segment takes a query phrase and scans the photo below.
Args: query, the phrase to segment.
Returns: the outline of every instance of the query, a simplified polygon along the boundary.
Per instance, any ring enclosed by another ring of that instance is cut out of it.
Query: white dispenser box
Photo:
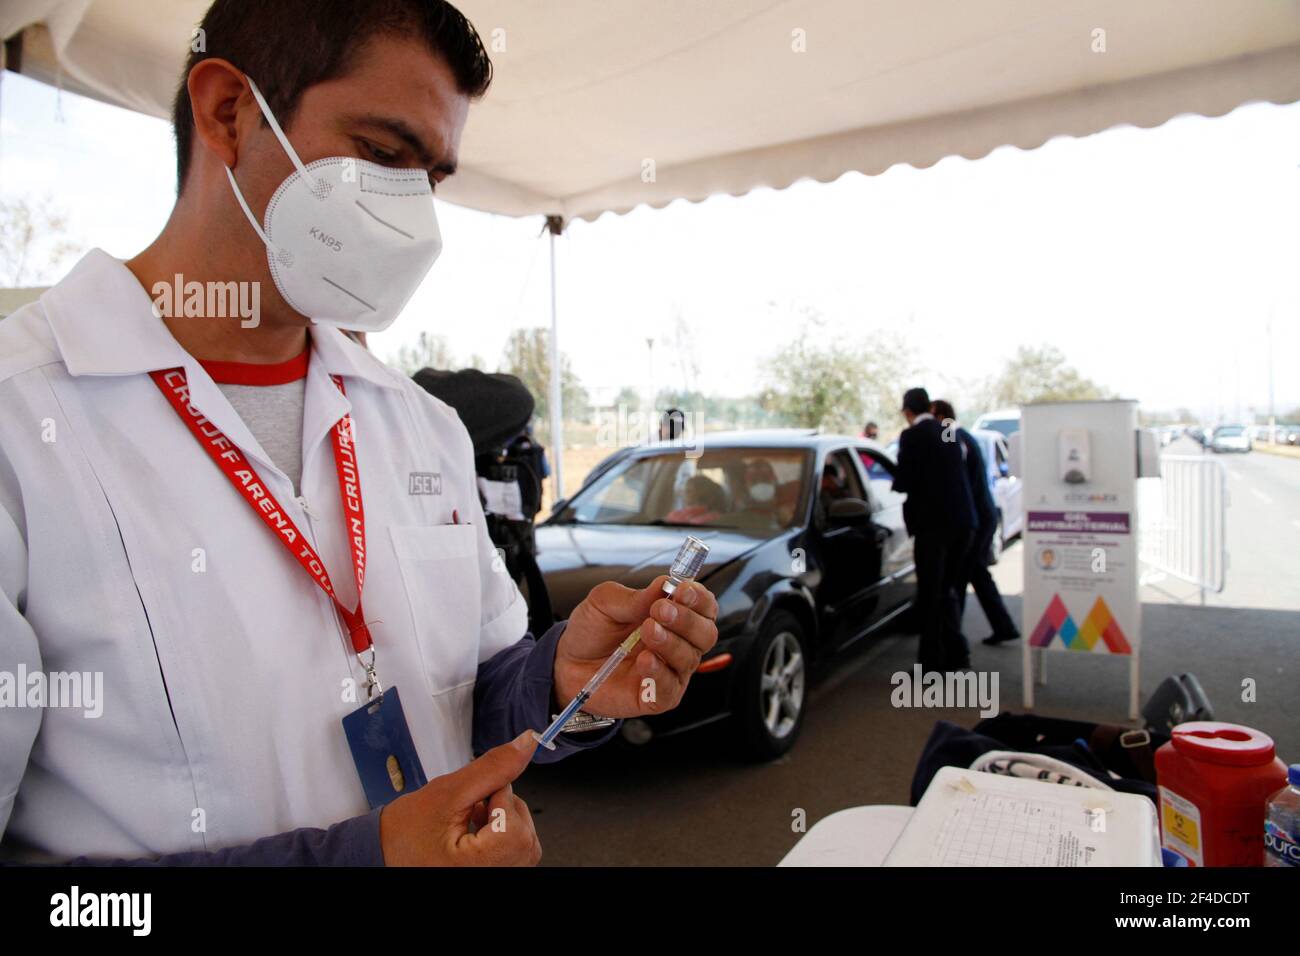
[[[1023,667],[1024,707],[1034,706],[1034,663],[1038,664],[1038,683],[1045,683],[1047,653],[1064,652],[1129,662],[1131,719],[1138,717],[1140,624],[1136,501],[1139,449],[1136,402],[1126,400],[1033,403],[1022,407],[1020,448],[1026,517],[1024,538]]]

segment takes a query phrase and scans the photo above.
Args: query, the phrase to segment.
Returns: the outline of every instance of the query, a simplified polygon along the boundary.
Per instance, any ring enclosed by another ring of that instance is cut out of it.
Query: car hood
[[[539,567],[544,575],[557,618],[565,618],[596,584],[610,579],[634,588],[646,587],[657,575],[665,573],[686,536],[693,535],[708,544],[710,551],[698,579],[704,581],[720,568],[776,537],[775,532],[758,533],[705,527],[556,524],[536,528]]]

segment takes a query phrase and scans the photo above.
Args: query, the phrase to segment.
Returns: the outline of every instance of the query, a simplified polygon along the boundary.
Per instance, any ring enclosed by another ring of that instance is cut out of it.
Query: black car
[[[752,757],[773,758],[792,747],[804,718],[809,668],[884,627],[910,606],[916,592],[911,542],[903,527],[900,496],[891,487],[894,462],[882,448],[866,440],[804,431],[773,430],[710,434],[694,447],[672,442],[633,449],[568,500],[562,500],[537,531],[538,558],[557,617],[565,618],[596,584],[609,579],[640,589],[664,572],[687,534],[702,538],[712,549],[699,578],[718,598],[719,643],[701,663],[680,706],[666,714],[625,724],[623,736],[636,742],[729,718],[737,741]]]

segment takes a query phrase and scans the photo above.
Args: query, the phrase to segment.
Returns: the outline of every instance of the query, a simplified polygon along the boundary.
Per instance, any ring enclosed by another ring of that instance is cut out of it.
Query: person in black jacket
[[[967,584],[971,585],[993,632],[983,643],[991,645],[1016,639],[1020,636],[988,568],[989,555],[998,522],[998,512],[989,485],[986,461],[978,442],[967,430],[957,425],[953,406],[945,400],[938,399],[933,402],[931,411],[945,428],[953,426],[963,447],[967,479],[972,491],[978,522],[967,558],[965,572],[958,586],[958,612],[964,612]]]
[[[969,667],[969,648],[961,631],[957,589],[964,579],[966,557],[977,522],[970,485],[966,476],[962,452],[954,430],[946,430],[930,411],[931,401],[925,388],[912,388],[904,394],[902,412],[910,426],[900,434],[897,466],[893,488],[908,496],[902,509],[907,530],[913,537],[918,590],[917,600],[921,629],[918,659],[923,671],[957,670]]]

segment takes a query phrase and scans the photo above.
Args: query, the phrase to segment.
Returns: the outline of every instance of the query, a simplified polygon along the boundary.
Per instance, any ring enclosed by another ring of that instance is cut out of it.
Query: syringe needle
[[[555,750],[554,740],[573,716],[578,712],[628,655],[640,639],[640,628],[637,628],[622,642],[563,710],[541,734],[533,733],[534,739],[549,750]],[[708,545],[691,535],[684,542],[672,564],[664,588],[665,593],[671,594],[682,584],[694,579],[700,570],[709,550]]]

